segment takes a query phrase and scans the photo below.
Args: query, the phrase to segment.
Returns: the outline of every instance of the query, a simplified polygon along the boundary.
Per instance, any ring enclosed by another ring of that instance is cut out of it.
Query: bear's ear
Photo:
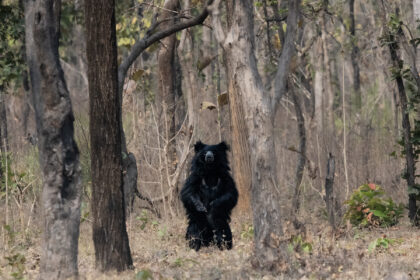
[[[194,146],[195,152],[198,152],[204,148],[205,144],[204,144],[200,141],[198,141]]]
[[[222,142],[218,144],[218,147],[224,151],[226,151],[230,150],[229,144],[228,146],[225,141],[222,141]]]

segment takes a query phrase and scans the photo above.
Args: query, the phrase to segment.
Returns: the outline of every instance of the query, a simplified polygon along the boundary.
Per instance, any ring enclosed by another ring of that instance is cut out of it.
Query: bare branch
[[[290,62],[295,52],[295,46],[294,42],[298,24],[300,0],[290,1],[289,5],[287,21],[287,28],[285,41],[283,49],[279,59],[278,67],[275,79],[275,83],[274,94],[272,101],[272,109],[275,111],[280,100],[286,90],[287,84],[287,79],[289,71]]]
[[[287,15],[283,15],[281,16],[276,16],[268,18],[269,17],[265,18],[266,23],[267,22],[281,22],[286,20],[287,19]]]
[[[158,24],[151,26],[145,36],[134,44],[130,53],[124,60],[119,67],[118,71],[119,93],[122,94],[123,85],[128,70],[132,64],[143,51],[154,43],[172,34],[184,29],[197,25],[202,24],[209,14],[208,11],[208,7],[214,0],[208,0],[206,7],[203,10],[200,15],[185,21],[180,22],[174,25],[167,29],[155,33],[149,32],[154,30]]]
[[[219,8],[221,0],[216,0],[213,4],[208,7],[208,9],[210,12],[212,16],[212,22],[216,39],[219,43],[223,45],[224,41],[225,41],[226,35],[223,30],[223,27],[221,23],[220,16],[220,12]]]

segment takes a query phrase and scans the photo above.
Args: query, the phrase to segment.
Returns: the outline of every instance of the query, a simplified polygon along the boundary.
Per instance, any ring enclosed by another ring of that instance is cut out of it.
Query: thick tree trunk
[[[223,47],[226,53],[226,60],[229,82],[229,90],[231,106],[233,133],[238,132],[236,137],[240,139],[240,144],[249,144],[247,150],[238,150],[238,154],[245,152],[250,155],[251,177],[251,203],[253,211],[253,220],[255,232],[254,237],[254,257],[252,263],[259,268],[281,270],[285,267],[287,250],[286,248],[289,238],[284,230],[288,218],[280,205],[281,194],[287,193],[285,187],[277,184],[276,171],[276,161],[273,132],[274,109],[272,99],[264,92],[260,76],[257,70],[257,64],[254,51],[253,1],[249,0],[232,1],[227,1],[229,33],[223,39]],[[294,17],[293,12],[297,11],[301,1],[289,2],[289,15],[293,15],[291,21]],[[215,27],[217,33],[220,25]],[[287,75],[287,70],[283,75]],[[212,14],[216,17],[217,13]]]
[[[45,221],[43,244],[43,252],[40,267],[40,279],[62,279],[78,276],[77,260],[80,214],[80,193],[81,185],[80,181],[79,152],[74,140],[73,115],[69,94],[60,64],[58,51],[59,41],[60,1],[45,0],[25,1],[26,51],[30,71],[32,95],[36,115],[36,119],[39,141],[40,162],[44,180],[42,197],[43,205],[43,214]]]
[[[91,146],[92,194],[93,238],[95,249],[96,267],[102,271],[115,269],[121,271],[132,267],[132,261],[126,227],[123,189],[121,127],[120,117],[121,113],[121,106],[118,91],[118,82],[117,73],[118,69],[115,21],[115,9],[113,0],[105,0],[99,1],[85,0],[85,9],[89,90],[90,110],[90,132]]]
[[[233,58],[234,54],[237,60],[239,58],[235,54],[236,49],[234,47],[226,48],[226,46],[222,46],[224,50],[224,54],[226,69],[228,84],[229,106],[230,112],[230,119],[232,143],[232,162],[233,176],[239,191],[238,209],[242,211],[250,211],[250,201],[252,178],[250,146],[248,140],[248,130],[244,116],[243,98],[239,85],[242,83],[235,74],[238,66],[234,63]],[[229,28],[233,29],[234,20],[238,20],[233,17],[235,12],[234,1],[226,1],[228,15],[228,24]],[[235,26],[235,28],[240,28],[240,26]]]
[[[197,105],[199,109],[197,113],[197,138],[198,138],[205,143],[214,144],[218,143],[222,140],[219,137],[218,111],[217,109],[211,110],[202,108],[201,104],[204,102],[210,102],[218,106],[217,101],[217,97],[213,80],[213,75],[214,67],[211,66],[215,58],[212,52],[212,30],[205,26],[204,25],[202,33],[202,47],[200,51],[200,56],[198,59],[198,64],[199,68],[204,67],[201,71],[204,76],[204,80],[199,91],[195,93],[197,97]]]

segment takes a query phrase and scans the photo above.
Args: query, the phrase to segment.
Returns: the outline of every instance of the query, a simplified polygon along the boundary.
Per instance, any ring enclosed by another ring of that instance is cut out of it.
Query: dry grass
[[[186,220],[181,218],[166,220],[156,220],[151,214],[132,214],[127,223],[135,269],[126,272],[102,274],[94,269],[94,251],[91,235],[91,224],[86,221],[82,223],[79,246],[79,267],[81,279],[147,279],[146,274],[156,279],[383,279],[393,273],[397,272],[406,276],[410,279],[420,279],[420,235],[409,224],[405,218],[398,226],[386,229],[361,230],[352,228],[342,232],[340,236],[333,238],[331,231],[322,219],[314,220],[307,227],[306,241],[312,245],[311,253],[300,251],[290,251],[289,267],[293,273],[286,275],[273,275],[268,272],[255,271],[249,262],[252,252],[252,243],[251,218],[234,213],[232,228],[234,236],[234,249],[229,251],[220,251],[214,247],[205,248],[197,252],[189,249],[184,239]],[[39,268],[41,232],[34,230],[24,235],[17,233],[14,241],[7,246],[3,243],[1,256],[9,256],[19,253],[25,256],[23,279],[37,279]],[[374,239],[384,237],[397,241],[387,249],[381,247],[369,253],[368,246]],[[15,279],[11,276],[12,266],[2,257],[0,261],[0,279]]]

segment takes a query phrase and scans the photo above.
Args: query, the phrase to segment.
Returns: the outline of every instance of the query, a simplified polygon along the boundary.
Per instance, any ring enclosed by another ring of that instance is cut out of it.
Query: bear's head
[[[194,145],[195,153],[192,163],[192,170],[201,174],[205,173],[214,172],[229,171],[230,169],[228,165],[227,152],[229,149],[229,147],[224,141],[216,145],[207,145],[199,141]]]

